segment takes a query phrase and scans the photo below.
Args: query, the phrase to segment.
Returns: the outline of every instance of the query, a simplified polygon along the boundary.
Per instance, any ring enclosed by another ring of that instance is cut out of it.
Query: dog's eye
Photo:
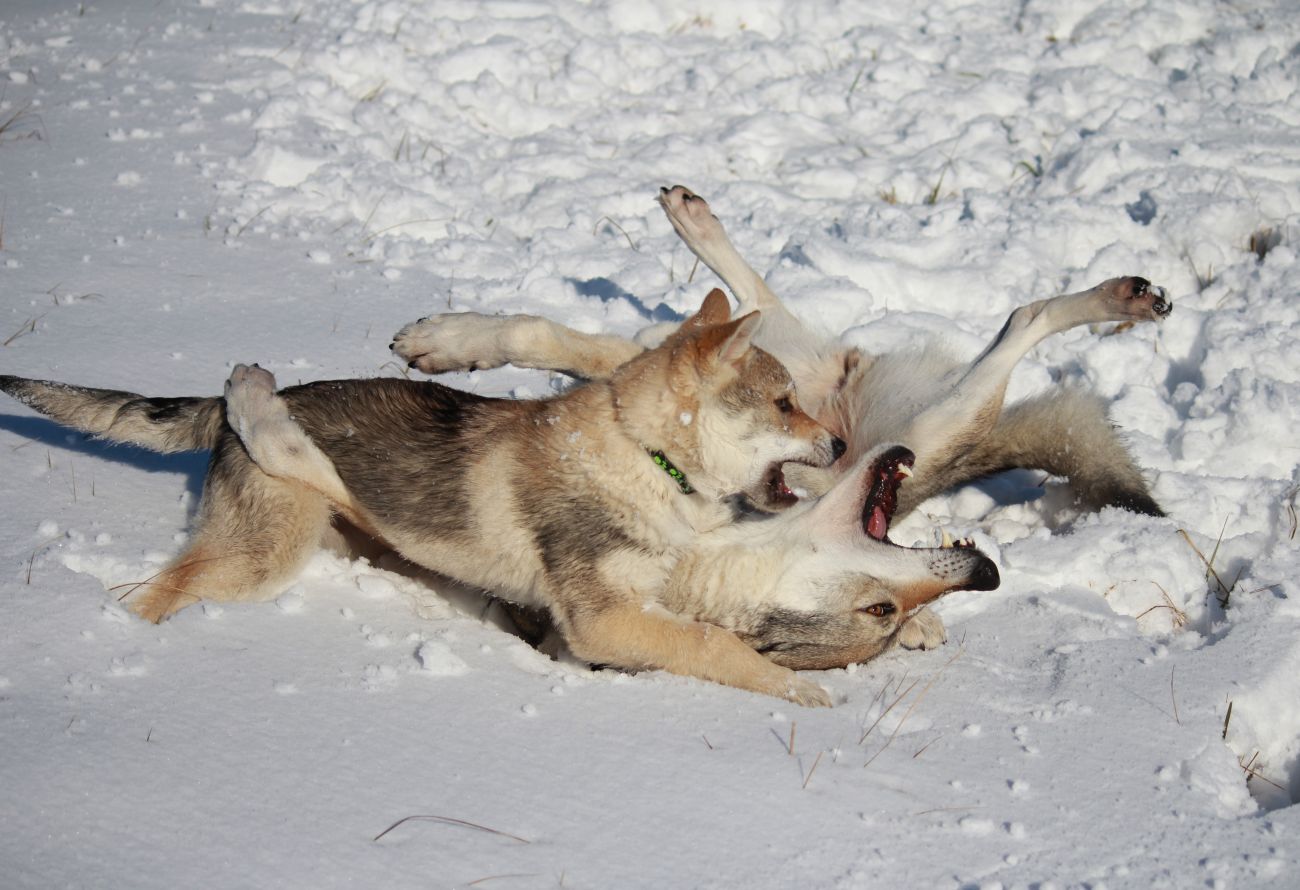
[[[897,608],[891,603],[883,602],[881,603],[876,603],[859,610],[875,617],[885,617],[894,613]]]
[[[775,400],[775,404],[779,411],[784,414],[788,414],[793,412],[794,408],[792,400],[787,396],[783,396]]]

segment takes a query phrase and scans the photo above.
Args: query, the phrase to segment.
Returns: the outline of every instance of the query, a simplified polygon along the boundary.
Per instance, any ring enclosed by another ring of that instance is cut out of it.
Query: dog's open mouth
[[[888,538],[889,524],[897,508],[899,485],[912,474],[911,468],[915,461],[915,454],[904,446],[896,446],[889,449],[877,459],[870,469],[866,482],[869,486],[862,513],[862,522],[865,533],[875,540],[891,543]]]
[[[774,508],[783,509],[792,505],[798,501],[798,497],[791,489],[786,482],[781,464],[773,464],[768,470],[764,477],[764,486],[766,494],[767,505]]]

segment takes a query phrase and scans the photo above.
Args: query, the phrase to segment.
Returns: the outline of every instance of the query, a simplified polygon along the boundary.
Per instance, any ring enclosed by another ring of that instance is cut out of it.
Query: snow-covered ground
[[[1300,860],[1300,553],[1296,527],[1299,449],[1300,18],[1293,2],[703,2],[624,0],[195,0],[5,0],[0,18],[0,372],[163,394],[215,394],[235,361],[261,361],[283,381],[400,373],[386,346],[402,322],[445,309],[540,313],[586,330],[626,333],[694,306],[710,285],[652,203],[658,186],[682,181],[709,198],[739,246],[797,312],[874,350],[939,338],[972,355],[1017,304],[1125,273],[1169,286],[1177,307],[1166,323],[1107,336],[1079,329],[1042,344],[1012,380],[1017,397],[1065,380],[1104,392],[1170,519],[1072,512],[1057,485],[1027,471],[930,501],[894,537],[929,541],[937,524],[975,537],[1003,569],[1000,590],[945,599],[948,646],[818,676],[839,704],[819,711],[658,673],[631,677],[549,660],[499,628],[478,601],[375,566],[324,555],[275,603],[190,609],[158,628],[129,617],[115,598],[178,551],[202,478],[204,456],[163,457],[86,442],[6,400],[0,412],[0,883],[7,887],[1296,887]],[[561,384],[540,373],[506,370],[450,378],[481,393],[540,395]]]

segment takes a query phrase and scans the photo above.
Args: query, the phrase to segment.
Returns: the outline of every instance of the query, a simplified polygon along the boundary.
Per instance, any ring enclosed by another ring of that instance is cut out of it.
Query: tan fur
[[[906,514],[925,498],[955,484],[1014,466],[1040,467],[1070,478],[1083,506],[1094,509],[1110,503],[1153,515],[1161,512],[1095,398],[1068,390],[1002,410],[1008,375],[1021,356],[1046,336],[1083,323],[1158,320],[1170,311],[1163,291],[1137,278],[1113,279],[1086,291],[1031,303],[1014,311],[987,350],[967,365],[932,351],[869,356],[808,332],[737,253],[705,201],[680,186],[661,191],[660,202],[673,226],[693,252],[732,288],[742,311],[762,310],[764,322],[755,339],[790,368],[811,417],[849,442],[847,458],[829,469],[801,466],[787,467],[789,479],[824,501],[786,513],[762,526],[730,527],[702,537],[676,564],[662,599],[670,611],[729,628],[777,662],[799,668],[837,666],[869,658],[894,641],[910,647],[935,646],[945,638],[942,623],[923,605],[982,574],[980,584],[997,583],[971,550],[905,551],[862,534],[864,488],[888,443],[901,441],[915,450],[914,476],[899,488],[897,515]],[[544,350],[556,363],[546,366],[524,336],[511,339],[512,347],[491,352],[491,363],[568,369],[598,380],[613,362],[636,348],[627,342],[586,366],[593,341],[550,324]],[[438,354],[456,347],[435,320],[406,326],[394,347],[401,356],[436,367]],[[653,343],[674,335],[661,324],[637,336],[638,343]],[[475,328],[475,315],[457,316],[458,337]],[[498,329],[510,326],[509,318],[490,321]],[[892,609],[879,619],[864,610]]]
[[[642,353],[599,382],[541,402],[494,400],[406,380],[327,381],[274,392],[274,379],[262,369],[238,366],[222,400],[187,400],[187,411],[165,410],[167,401],[3,377],[0,385],[39,409],[57,404],[62,421],[112,436],[101,417],[128,404],[142,418],[160,417],[161,429],[130,430],[134,439],[160,443],[211,434],[213,411],[221,418],[192,542],[171,565],[130,597],[131,609],[155,622],[198,600],[249,600],[274,595],[328,531],[331,511],[338,511],[413,562],[461,581],[548,610],[575,652],[615,667],[665,669],[812,704],[829,703],[822,689],[757,654],[729,631],[670,617],[655,604],[678,555],[700,536],[735,522],[738,501],[759,512],[780,512],[788,502],[774,495],[770,479],[787,460],[827,465],[844,450],[831,434],[812,423],[787,424],[793,382],[777,360],[750,345],[760,317],[754,312],[731,321],[721,293],[708,297],[699,314],[657,349]],[[684,491],[652,458],[651,452],[669,457],[694,488]],[[746,453],[756,441],[761,461]]]

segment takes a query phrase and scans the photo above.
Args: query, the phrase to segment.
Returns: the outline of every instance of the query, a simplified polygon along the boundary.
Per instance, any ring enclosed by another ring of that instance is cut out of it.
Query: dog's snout
[[[847,451],[847,445],[844,440],[837,436],[833,436],[831,444],[832,462],[839,459]]]
[[[979,558],[976,564],[972,569],[964,589],[979,591],[995,590],[1000,585],[1000,574],[994,562],[986,556],[979,554]]]

